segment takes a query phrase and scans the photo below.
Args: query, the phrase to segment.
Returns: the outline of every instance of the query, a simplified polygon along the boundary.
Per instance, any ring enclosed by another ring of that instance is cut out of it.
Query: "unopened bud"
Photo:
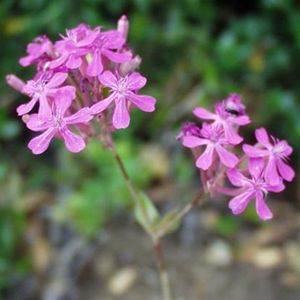
[[[122,37],[126,40],[128,35],[129,26],[129,22],[126,15],[122,15],[118,21],[118,23],[117,30],[121,33]]]
[[[23,81],[15,75],[13,74],[10,74],[6,75],[6,81],[8,85],[17,91],[21,93],[25,93],[23,91],[23,88],[25,85],[24,81]]]

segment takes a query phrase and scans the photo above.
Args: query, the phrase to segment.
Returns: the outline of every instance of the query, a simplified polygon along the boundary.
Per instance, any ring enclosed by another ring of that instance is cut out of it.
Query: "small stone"
[[[281,275],[280,280],[281,284],[286,287],[291,289],[298,288],[299,288],[300,284],[300,277],[295,274],[296,273],[290,272],[286,272]]]
[[[282,250],[277,247],[268,247],[264,248],[259,248],[255,250],[249,260],[251,262],[257,267],[261,269],[268,269],[276,267],[280,265],[284,260],[284,256]]]
[[[300,274],[300,244],[296,242],[290,242],[285,246],[285,250],[288,264],[293,271]]]
[[[108,289],[111,295],[118,296],[122,295],[131,289],[135,283],[137,279],[137,272],[135,268],[131,267],[127,267],[117,271],[110,279],[108,283]]]
[[[207,248],[204,254],[204,258],[206,262],[207,263],[216,266],[220,267],[224,267],[229,265],[233,262],[233,257],[231,249],[229,245],[225,242],[221,240],[216,240]]]

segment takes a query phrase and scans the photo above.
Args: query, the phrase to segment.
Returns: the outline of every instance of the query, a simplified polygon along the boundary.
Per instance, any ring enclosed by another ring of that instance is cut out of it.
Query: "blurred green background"
[[[295,149],[291,164],[299,170],[300,130],[300,75],[300,5],[298,1],[284,0],[239,1],[235,0],[214,1],[196,0],[120,0],[114,1],[86,0],[82,1],[62,0],[0,0],[0,34],[1,38],[0,57],[0,144],[0,288],[2,292],[12,289],[34,269],[44,266],[43,258],[34,261],[32,242],[42,248],[49,243],[47,228],[56,224],[89,241],[94,239],[107,221],[125,217],[130,204],[130,199],[109,152],[100,149],[100,145],[93,141],[85,151],[77,155],[68,154],[60,143],[54,143],[44,156],[34,157],[26,147],[31,135],[16,116],[15,107],[25,99],[6,86],[4,78],[7,73],[14,73],[27,81],[33,74],[33,68],[24,69],[18,65],[18,59],[25,54],[26,44],[39,34],[47,34],[53,41],[67,28],[72,28],[82,21],[94,26],[101,24],[106,28],[115,27],[118,19],[124,12],[130,20],[129,44],[143,59],[140,71],[149,79],[145,92],[159,99],[156,114],[148,115],[135,111],[131,128],[118,133],[116,137],[120,152],[137,186],[150,190],[157,202],[163,202],[164,190],[182,188],[197,183],[197,174],[193,169],[190,157],[174,139],[183,120],[192,120],[191,109],[200,104],[209,107],[217,100],[224,98],[231,92],[238,92],[243,95],[253,122],[244,132],[252,142],[254,127],[266,126],[275,136],[287,139]],[[221,234],[234,230],[238,223],[226,214],[215,229]],[[289,184],[286,195],[290,196],[288,201],[292,207],[297,207],[299,192],[296,179],[293,184]],[[257,223],[250,213],[250,221]]]

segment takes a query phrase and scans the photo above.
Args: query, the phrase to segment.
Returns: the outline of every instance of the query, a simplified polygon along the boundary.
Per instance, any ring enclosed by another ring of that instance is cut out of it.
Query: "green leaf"
[[[157,237],[162,237],[177,230],[180,225],[179,210],[177,209],[175,209],[165,214],[156,224],[154,228],[154,231]]]
[[[147,232],[152,235],[154,225],[157,223],[160,217],[159,213],[150,198],[144,193],[140,192],[139,194],[138,201],[135,206],[135,212],[134,210],[136,220],[145,230]]]

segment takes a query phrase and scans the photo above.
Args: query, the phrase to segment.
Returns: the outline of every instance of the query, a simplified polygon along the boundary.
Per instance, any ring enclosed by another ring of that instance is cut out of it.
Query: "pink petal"
[[[133,90],[138,90],[145,86],[147,79],[139,73],[137,72],[133,72],[128,78],[128,89]]]
[[[60,73],[55,73],[53,77],[50,80],[46,86],[50,89],[53,88],[60,86],[66,79],[67,79],[68,75],[67,73],[58,72]]]
[[[39,117],[39,115],[37,114],[33,114],[31,115],[30,115],[29,119],[26,123],[27,128],[28,128],[33,131],[42,131],[47,130],[50,126],[49,122],[43,118]]]
[[[271,146],[267,132],[265,129],[266,128],[258,128],[260,129],[256,129],[255,134],[257,141],[261,143],[261,144],[267,148]]]
[[[90,109],[92,114],[98,114],[104,111],[112,102],[116,97],[116,96],[113,92],[110,96],[105,99],[100,101],[93,105]]]
[[[281,159],[277,159],[277,162],[276,160],[278,170],[283,179],[290,182],[291,181],[292,181],[295,176],[295,173],[293,169],[282,160]]]
[[[242,142],[243,140],[243,138],[239,136],[235,130],[230,126],[226,124],[224,127],[224,129],[225,137],[230,144],[235,145],[236,145]]]
[[[206,139],[202,139],[198,137],[194,136],[184,136],[183,139],[183,144],[184,146],[189,148],[193,148],[206,144],[208,144],[208,141]]]
[[[83,138],[72,132],[66,127],[61,130],[60,131],[61,134],[64,140],[66,148],[71,152],[75,153],[79,152],[85,148],[85,143]]]
[[[247,156],[255,158],[256,157],[264,157],[269,155],[269,152],[266,150],[260,149],[254,146],[248,145],[249,144],[244,144],[242,147],[244,152]]]
[[[49,65],[50,70],[51,69],[54,69],[60,66],[65,63],[65,62],[68,58],[68,55],[66,54],[64,55],[63,55],[54,60],[51,61]]]
[[[201,107],[198,107],[193,110],[193,114],[197,117],[201,119],[214,120],[216,119],[216,115]]]
[[[244,115],[245,116],[239,116],[231,119],[232,123],[236,124],[241,126],[250,124],[251,122],[250,118],[248,116]]]
[[[80,67],[82,63],[82,61],[81,57],[75,56],[76,55],[71,55],[67,61],[66,64],[67,68],[72,69],[76,69]]]
[[[248,161],[248,169],[251,176],[256,179],[260,178],[263,174],[263,171],[265,166],[265,162],[263,158],[250,158]]]
[[[132,93],[128,93],[128,95],[127,96],[130,101],[141,110],[145,112],[152,112],[155,110],[155,106],[156,100],[154,97],[145,95],[139,95]]]
[[[96,76],[102,73],[103,69],[102,59],[101,58],[101,54],[99,50],[97,50],[93,53],[93,57],[91,62],[89,63],[86,72],[87,70],[87,75],[92,76]]]
[[[104,49],[102,51],[103,56],[104,55],[110,60],[116,63],[122,63],[130,61],[131,57],[131,55],[123,53],[114,52],[110,50]]]
[[[205,150],[197,160],[196,162],[196,166],[201,169],[206,170],[211,166],[213,158],[214,150],[214,145],[212,144],[208,144]]]
[[[104,71],[98,78],[102,85],[115,89],[117,89],[117,83],[118,81],[115,75],[110,71]]]
[[[97,37],[99,36],[100,32],[99,28],[95,28],[95,30],[89,32],[86,37],[85,37],[79,42],[77,44],[78,47],[82,47],[87,46],[94,42]]]
[[[58,90],[57,91],[56,96],[53,101],[54,101],[55,105],[55,112],[54,112],[56,116],[60,116],[60,117],[64,116],[66,112],[72,104],[73,98],[72,99],[73,94],[71,94],[67,91],[69,90],[60,89]]]
[[[231,153],[225,149],[225,148],[218,144],[216,144],[215,148],[222,163],[229,168],[233,168],[234,167],[238,164],[239,160],[233,153]]]
[[[116,104],[116,106],[113,115],[113,124],[116,129],[127,128],[129,125],[130,121],[130,117],[127,106],[127,101],[123,98],[119,98]]]
[[[256,211],[258,215],[261,219],[265,221],[268,220],[272,219],[273,215],[266,203],[264,197],[265,199],[263,192],[259,191],[257,191],[255,197],[256,195]]]
[[[52,111],[49,104],[47,97],[43,94],[40,96],[39,103],[39,108],[38,112],[39,116],[46,117],[48,117],[52,115]]]
[[[264,177],[267,183],[274,186],[279,184],[280,182],[280,178],[278,174],[276,164],[276,160],[274,157],[270,157],[267,163],[267,165],[265,169]]]
[[[280,181],[280,183],[278,185],[272,186],[268,184],[266,184],[266,189],[271,192],[276,192],[274,193],[282,192],[285,188],[285,187],[282,181]]]
[[[245,181],[247,180],[243,174],[236,169],[234,167],[233,169],[229,169],[227,172],[227,176],[230,182],[235,186],[240,187],[244,186]]]
[[[19,59],[19,64],[24,67],[27,67],[28,66],[33,62],[34,58],[33,56],[29,55],[24,57],[23,57]]]
[[[29,149],[31,150],[33,154],[40,154],[47,150],[52,139],[57,132],[57,129],[52,127],[48,129],[47,129],[44,133],[32,139],[28,144]]]
[[[17,112],[19,116],[21,116],[31,111],[36,103],[37,103],[38,99],[36,98],[32,98],[29,102],[25,104],[21,104],[21,105],[17,107]]]
[[[230,200],[229,205],[229,207],[234,215],[238,215],[242,213],[246,208],[249,203],[249,202],[253,196],[253,192],[249,191],[245,191],[247,192],[242,193],[239,195]]]
[[[73,124],[84,123],[88,123],[93,117],[91,114],[91,110],[88,108],[83,108],[79,110],[79,111],[72,115],[67,117],[64,119],[67,124]]]

